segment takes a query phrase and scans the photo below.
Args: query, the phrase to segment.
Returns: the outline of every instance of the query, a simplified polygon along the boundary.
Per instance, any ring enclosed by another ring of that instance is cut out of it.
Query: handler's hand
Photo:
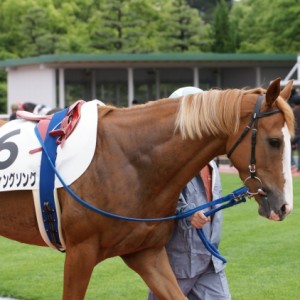
[[[192,226],[193,226],[198,229],[202,228],[206,223],[211,221],[210,217],[206,217],[203,212],[204,211],[198,211],[192,215],[191,222]]]

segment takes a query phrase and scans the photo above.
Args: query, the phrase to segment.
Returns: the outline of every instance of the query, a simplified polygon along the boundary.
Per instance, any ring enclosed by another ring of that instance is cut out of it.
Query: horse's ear
[[[273,81],[272,81],[267,90],[266,95],[266,102],[268,107],[271,107],[274,102],[278,97],[280,93],[280,84],[281,78],[278,78]]]
[[[280,95],[284,100],[288,101],[291,95],[293,84],[293,80],[290,80],[285,87],[281,92]]]

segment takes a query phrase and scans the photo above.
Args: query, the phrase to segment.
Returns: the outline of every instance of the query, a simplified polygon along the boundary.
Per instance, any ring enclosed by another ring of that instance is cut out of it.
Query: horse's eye
[[[281,142],[281,140],[277,138],[270,138],[269,141],[270,146],[274,148],[280,148]]]

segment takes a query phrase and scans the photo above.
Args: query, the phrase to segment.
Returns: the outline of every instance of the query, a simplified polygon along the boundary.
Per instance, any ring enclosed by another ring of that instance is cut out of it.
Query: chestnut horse
[[[287,103],[292,87],[292,81],[281,91],[280,86],[280,78],[272,82],[267,90],[260,88],[246,90],[242,89],[212,90],[175,99],[163,99],[128,108],[99,107],[96,152],[90,165],[84,174],[69,186],[77,195],[91,204],[106,211],[123,216],[138,218],[158,218],[173,215],[180,191],[193,176],[199,170],[215,157],[230,152],[233,165],[238,169],[239,175],[253,194],[259,206],[259,214],[272,220],[282,220],[292,210],[293,202],[292,179],[290,161],[291,148],[290,139],[294,129],[293,113]],[[73,199],[63,187],[58,192],[62,214],[61,220],[63,236],[66,246],[64,277],[63,299],[84,299],[93,268],[104,259],[115,256],[120,256],[128,266],[138,273],[160,299],[185,299],[172,272],[164,246],[168,240],[175,221],[137,222],[115,219],[98,214],[84,207]],[[1,192],[0,207],[0,235],[27,244],[45,246],[38,229],[32,195],[30,191]],[[242,134],[252,118],[259,95],[264,97],[258,115],[256,145],[252,139],[253,133]],[[249,163],[253,156],[250,170],[256,176],[249,176]]]

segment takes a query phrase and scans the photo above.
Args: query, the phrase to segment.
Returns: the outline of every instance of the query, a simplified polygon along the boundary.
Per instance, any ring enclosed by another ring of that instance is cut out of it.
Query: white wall
[[[8,93],[8,113],[10,113],[11,104],[21,102],[31,102],[39,104],[43,104],[53,108],[56,107],[56,83],[55,70],[45,67],[42,65],[35,65],[33,66],[29,66],[14,68],[9,68],[7,76],[8,88],[7,95]]]

